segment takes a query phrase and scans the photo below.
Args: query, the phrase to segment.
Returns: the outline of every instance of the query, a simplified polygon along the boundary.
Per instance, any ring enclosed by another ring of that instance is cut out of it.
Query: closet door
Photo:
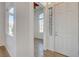
[[[77,23],[78,25],[77,20],[77,3],[63,3],[59,4],[54,7],[55,9],[54,8],[55,22],[55,51],[65,55],[68,56],[78,56],[78,44],[77,31],[78,27],[77,29]]]

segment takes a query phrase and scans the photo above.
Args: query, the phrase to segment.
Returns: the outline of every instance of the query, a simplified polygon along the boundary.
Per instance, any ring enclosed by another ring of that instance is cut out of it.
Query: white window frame
[[[39,16],[39,32],[42,33],[44,32],[44,13],[41,13]],[[42,22],[42,23],[41,24],[41,22]]]
[[[8,25],[8,35],[12,37],[14,36],[14,28],[15,16],[15,8],[14,7],[10,7],[8,10],[8,22],[7,21]],[[12,27],[13,25],[12,33],[11,33],[10,29],[10,25],[9,21],[10,23],[9,19],[9,15],[13,16],[13,23]],[[12,8],[14,8],[14,13],[13,14],[9,12],[9,10]]]

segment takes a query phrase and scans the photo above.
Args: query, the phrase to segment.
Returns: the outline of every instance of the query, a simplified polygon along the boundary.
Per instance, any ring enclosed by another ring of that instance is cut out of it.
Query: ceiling
[[[47,3],[45,2],[39,2],[44,6],[46,6]]]

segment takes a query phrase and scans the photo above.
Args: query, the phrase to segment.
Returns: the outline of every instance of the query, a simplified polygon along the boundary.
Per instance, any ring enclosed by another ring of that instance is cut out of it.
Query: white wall
[[[58,23],[61,22],[60,24],[62,24],[62,31],[61,29],[62,33],[61,33],[63,36],[61,39],[57,40],[54,41],[55,44],[56,42],[55,46],[55,51],[57,51],[61,53],[62,52],[64,52],[65,55],[70,56],[79,56],[78,53],[79,49],[78,51],[78,43],[79,45],[78,39],[79,41],[78,36],[78,3],[64,3],[65,6],[63,10],[62,11],[64,15],[64,17],[61,17],[59,18],[63,20],[61,21],[62,20],[58,21]],[[45,21],[46,19],[45,24],[45,33],[46,33],[44,37],[45,38],[44,41],[45,39],[44,44],[45,48],[43,49],[48,49],[53,51],[54,49],[50,49],[50,41],[53,42],[51,39],[47,39],[51,37],[47,34],[49,34],[48,31],[49,33],[48,28],[48,19],[47,21],[48,17],[47,18],[48,14],[47,12],[49,11],[45,10],[46,14],[45,13],[46,16]],[[62,48],[61,49],[59,44],[64,44],[60,46],[64,47]],[[51,48],[53,48],[53,46],[51,43]],[[60,8],[58,11],[61,10]],[[61,30],[59,29],[58,29],[59,31]],[[63,39],[62,40],[62,41],[59,40]],[[64,10],[66,11],[63,11]]]
[[[42,13],[44,13],[43,8],[38,8],[40,9],[35,10],[34,15],[34,37],[36,38],[43,39],[43,33],[40,33],[39,30],[39,17],[38,16]]]
[[[5,33],[4,26],[5,14],[5,3],[4,2],[0,2],[0,46],[3,46],[5,42],[3,41],[5,41],[4,36],[4,31]]]
[[[21,2],[17,3],[16,4],[16,48],[17,52],[16,50],[16,56],[25,57],[30,57],[34,56],[34,40],[33,33],[34,35],[33,30],[34,32],[33,28],[34,30],[33,26],[34,22],[33,18],[34,20],[33,15],[33,8],[32,3],[24,2],[23,3]]]
[[[8,9],[9,11],[10,7],[14,7],[14,3],[10,3],[8,2],[6,3],[5,4],[5,8],[6,6],[5,13],[5,19],[6,17],[5,22],[5,40],[6,44],[5,45],[11,57],[12,56],[16,56],[16,38],[15,35],[16,37],[15,33],[13,37],[8,34],[8,20],[9,22],[8,14],[9,16]],[[14,27],[14,33],[15,31],[16,27],[15,29]],[[15,21],[13,22],[15,23]],[[15,26],[15,24],[13,25]]]
[[[5,26],[6,30],[5,28],[6,34],[6,45],[5,45],[11,57],[12,56],[15,57],[13,56],[22,57],[30,57],[34,56],[34,39],[33,41],[34,35],[33,36],[34,32],[34,30],[33,29],[35,28],[33,28],[34,22],[33,18],[34,20],[33,13],[33,4],[31,3],[22,2],[10,3],[7,2],[6,5],[6,14],[5,12],[6,16],[6,19],[5,24],[6,22]],[[12,38],[9,34],[8,36],[8,10],[10,7],[14,7],[15,9],[16,15],[15,13],[15,18],[16,18],[14,22],[14,35]]]
[[[78,56],[78,3],[64,3],[60,4],[60,5],[55,7],[55,16],[56,18],[54,19],[58,21],[55,21],[55,26],[56,24],[55,30],[56,28],[55,32],[56,31],[58,36],[55,37],[55,51],[62,53],[68,56]]]
[[[48,31],[49,28],[48,21],[49,23],[48,18],[49,20],[48,15],[48,6],[46,4],[46,7],[44,9],[45,16],[44,23],[44,50],[48,49],[49,45],[48,42],[49,44],[48,40],[49,41],[48,37],[49,38],[48,32],[49,34],[49,29]]]

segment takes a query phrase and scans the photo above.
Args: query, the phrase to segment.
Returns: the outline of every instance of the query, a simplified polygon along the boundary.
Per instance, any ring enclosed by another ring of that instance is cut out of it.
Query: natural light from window
[[[9,28],[8,32],[10,36],[13,36],[13,29],[14,25],[13,27],[14,23],[14,8],[10,8],[9,11],[9,26],[8,30]]]
[[[44,13],[41,13],[39,16],[39,32],[42,33],[43,31],[44,19]]]

